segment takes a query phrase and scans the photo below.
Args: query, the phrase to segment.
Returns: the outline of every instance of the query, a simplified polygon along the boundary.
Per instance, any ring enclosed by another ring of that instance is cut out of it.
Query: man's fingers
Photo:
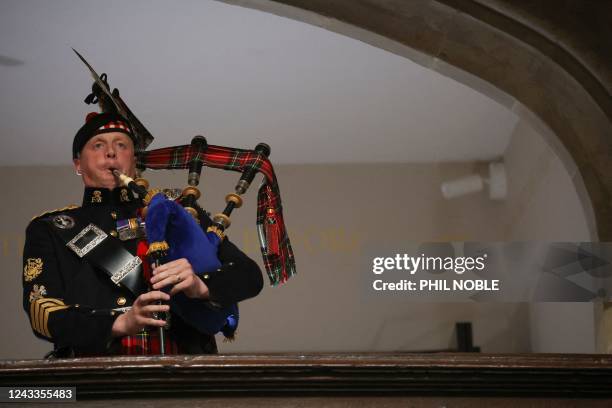
[[[158,282],[152,285],[153,289],[158,290],[168,286],[174,285],[178,283],[180,278],[177,278],[177,275],[171,275]]]
[[[158,272],[151,278],[150,282],[153,284],[158,282],[166,278],[170,275],[167,271],[162,271],[164,272]]]
[[[174,285],[171,291],[170,290],[170,295],[172,296],[179,292],[183,291],[187,289],[193,285],[193,275],[189,275],[185,276],[181,275],[177,275],[178,279],[178,283]]]
[[[183,268],[188,265],[189,265],[189,262],[184,258],[179,258],[181,259],[174,260],[161,265],[153,269],[155,274],[167,271],[176,268]]]
[[[154,290],[141,295],[136,299],[135,303],[138,303],[139,306],[143,306],[148,304],[154,301],[160,300],[164,300],[166,301],[170,299],[169,295],[165,293],[160,291]]]
[[[170,282],[177,283],[184,278],[184,274],[180,271],[168,271],[159,274],[151,278],[151,283],[155,283],[166,279],[170,279]]]
[[[146,314],[158,312],[167,312],[171,309],[169,305],[164,305],[150,304],[141,308],[140,310],[142,314]]]
[[[181,282],[180,284],[174,285],[172,289],[169,293],[172,296],[180,292],[189,287],[189,284],[186,282]]]
[[[182,271],[177,268],[173,268],[168,270],[158,272],[150,279],[151,283],[155,283],[167,278],[173,276],[180,274]]]
[[[143,318],[141,321],[143,325],[150,326],[162,327],[166,325],[166,322],[163,320],[159,320],[151,318]]]
[[[161,300],[166,301],[170,300],[170,296],[167,294],[161,291],[155,291],[155,290],[149,292],[142,296],[147,296],[147,299],[149,303],[153,301]]]
[[[155,276],[163,273],[172,274],[176,274],[181,272],[185,270],[192,270],[191,265],[187,259],[182,258],[167,263],[159,266],[153,269],[153,275]]]

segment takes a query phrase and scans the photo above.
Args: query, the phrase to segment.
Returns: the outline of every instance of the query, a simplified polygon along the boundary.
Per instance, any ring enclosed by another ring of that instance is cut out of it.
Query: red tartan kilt
[[[121,348],[120,355],[160,355],[160,340],[158,330],[152,329],[147,329],[142,332],[135,335],[126,336],[121,338]],[[178,345],[166,335],[165,340],[165,355],[174,355],[179,354]]]

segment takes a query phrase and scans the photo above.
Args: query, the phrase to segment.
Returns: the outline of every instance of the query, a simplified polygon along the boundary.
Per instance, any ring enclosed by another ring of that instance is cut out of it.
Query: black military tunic
[[[71,218],[94,224],[110,235],[116,236],[117,220],[133,218],[142,204],[128,189],[120,188],[112,190],[86,187],[82,206],[68,208],[45,214],[32,220],[27,228],[24,252],[23,287],[23,306],[30,319],[33,331],[38,337],[51,341],[60,355],[98,355],[111,354],[117,349],[118,340],[111,337],[112,326],[118,314],[116,309],[130,306],[136,297],[127,289],[114,284],[106,273],[92,266],[69,249],[56,230],[68,227]],[[262,273],[256,263],[226,239],[220,245],[218,255],[222,265],[220,272],[203,275],[210,292],[211,301],[221,304],[234,303],[257,295],[263,287]],[[199,333],[173,314],[171,318],[170,337],[177,341],[181,353],[195,354],[216,352],[215,336]],[[131,239],[121,243],[132,255],[136,254],[137,239]],[[210,219],[202,212],[200,217],[204,229],[210,224]]]

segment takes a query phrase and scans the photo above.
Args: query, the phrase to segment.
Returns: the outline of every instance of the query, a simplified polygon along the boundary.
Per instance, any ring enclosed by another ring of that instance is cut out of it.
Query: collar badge
[[[70,216],[65,214],[61,214],[54,217],[53,218],[53,223],[57,228],[64,229],[70,229],[74,227],[75,225],[75,219]]]
[[[130,200],[127,189],[123,188],[125,189],[121,189],[120,194],[120,201],[123,202],[129,202]]]
[[[94,190],[93,193],[91,200],[92,203],[102,203],[102,192],[98,190]]]

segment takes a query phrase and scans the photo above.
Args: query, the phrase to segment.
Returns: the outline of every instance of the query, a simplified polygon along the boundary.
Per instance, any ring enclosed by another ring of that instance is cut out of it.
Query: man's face
[[[82,174],[83,181],[86,187],[108,188],[110,189],[121,186],[119,180],[112,174],[111,169],[117,169],[123,173],[131,177],[135,177],[135,165],[134,146],[132,141],[126,134],[119,132],[110,132],[97,135],[90,139],[83,148],[78,159],[74,159],[74,165],[77,172]]]

